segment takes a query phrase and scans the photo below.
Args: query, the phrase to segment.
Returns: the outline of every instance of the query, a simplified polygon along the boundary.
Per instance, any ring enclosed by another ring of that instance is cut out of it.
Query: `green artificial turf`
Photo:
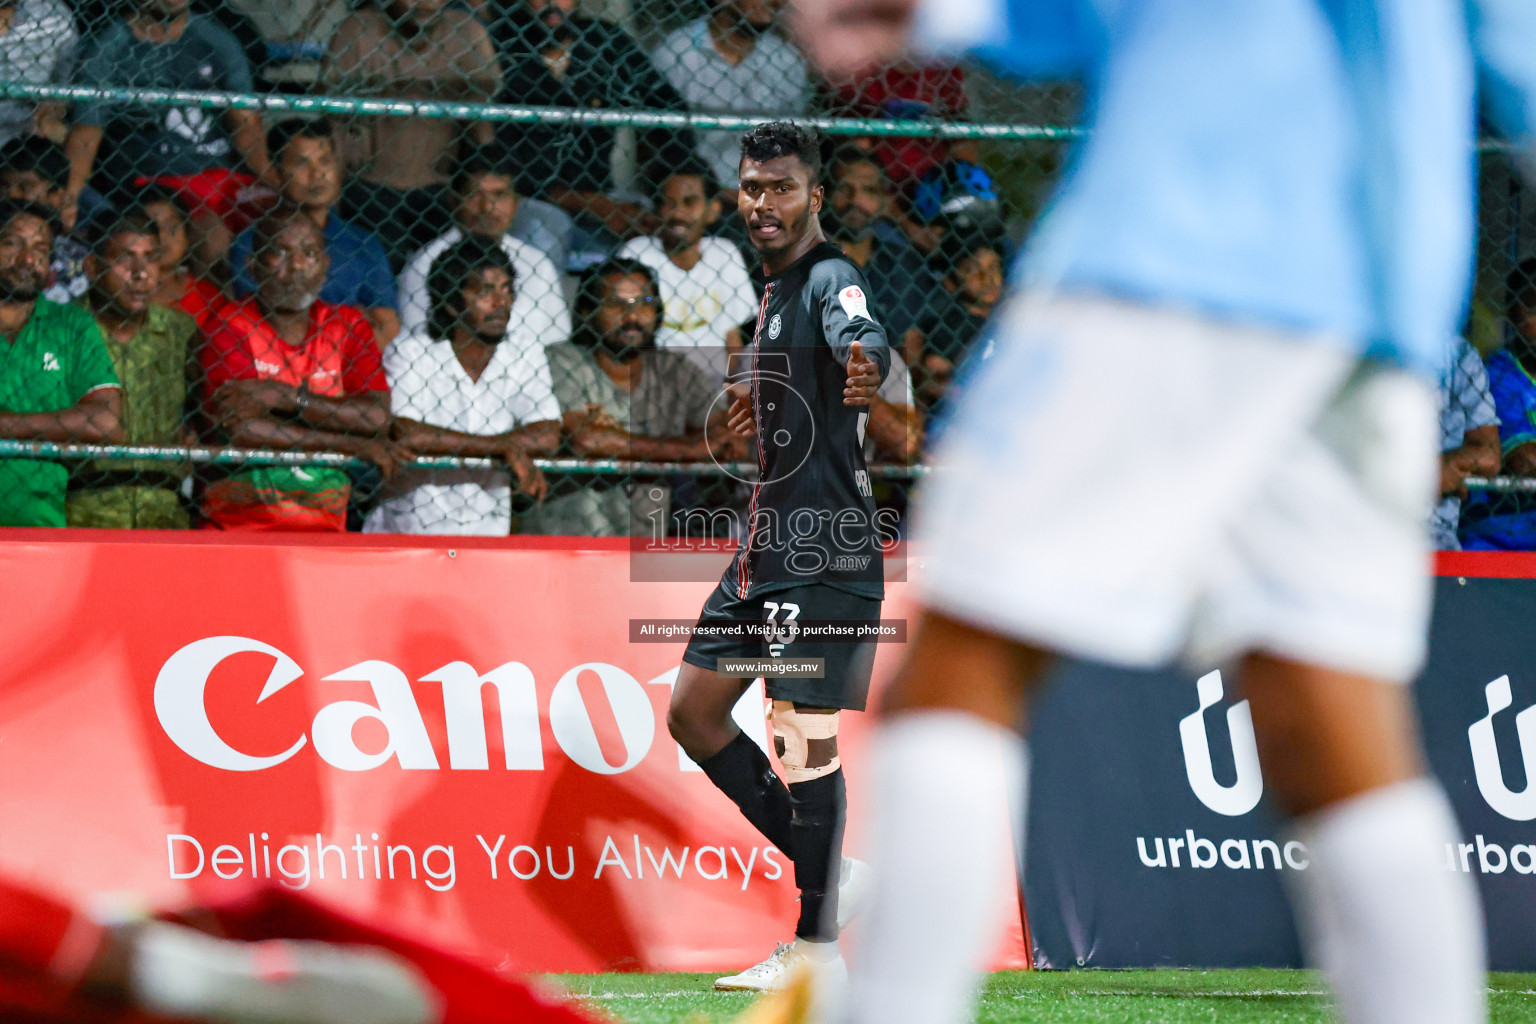
[[[1215,970],[1099,971],[1085,970],[1065,972],[1001,972],[993,975],[983,995],[976,1019],[983,1024],[1203,1024],[1279,1024],[1328,1024],[1332,1021],[1319,977],[1313,972],[1285,970]],[[677,1024],[698,1017],[715,1022],[729,1021],[749,1005],[749,995],[711,992],[714,975],[688,974],[553,975],[550,980],[629,1024]],[[1491,1024],[1529,1024],[1536,1021],[1536,974],[1494,974],[1488,979]]]

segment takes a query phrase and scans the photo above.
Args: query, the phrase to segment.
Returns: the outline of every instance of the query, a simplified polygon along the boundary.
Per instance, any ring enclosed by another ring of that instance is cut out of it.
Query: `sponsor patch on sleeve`
[[[865,295],[857,285],[850,285],[842,290],[838,295],[838,300],[843,310],[850,319],[861,317],[867,320],[872,320],[868,313]]]

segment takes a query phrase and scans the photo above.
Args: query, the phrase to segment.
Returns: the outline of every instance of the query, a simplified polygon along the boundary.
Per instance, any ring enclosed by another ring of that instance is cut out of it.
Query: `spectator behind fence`
[[[458,223],[413,256],[398,280],[403,331],[422,333],[428,321],[431,307],[427,284],[430,267],[437,257],[468,234],[499,241],[516,271],[517,291],[510,322],[523,329],[540,347],[570,339],[571,323],[561,276],[556,265],[535,241],[557,238],[557,223],[545,214],[564,215],[547,205],[516,197],[512,175],[482,154],[474,154],[453,177],[454,218]],[[529,211],[519,225],[518,213]]]
[[[919,322],[932,293],[937,290],[925,259],[899,234],[883,238],[876,228],[891,217],[893,198],[887,177],[875,157],[858,149],[845,147],[838,152],[831,168],[832,187],[828,203],[830,209],[823,217],[827,235],[863,272],[870,286],[870,304],[882,314],[887,335],[893,339],[903,339]]]
[[[56,304],[41,296],[48,278],[54,228],[52,210],[39,204],[0,199],[0,439],[68,443],[116,443],[121,437],[122,389],[98,327],[88,312],[76,306]],[[57,462],[0,457],[0,526],[64,526],[67,470]]]
[[[330,39],[323,80],[329,91],[404,100],[486,102],[496,95],[502,82],[494,47],[485,28],[466,10],[439,0],[387,0],[351,12]],[[395,269],[436,235],[447,208],[444,193],[465,133],[479,144],[491,141],[491,127],[483,122],[467,126],[446,118],[356,115],[342,122],[343,160],[349,172],[355,174],[343,192],[339,211],[350,221],[371,227],[384,243]]]
[[[1486,360],[1486,372],[1497,418],[1503,474],[1536,479],[1536,258],[1520,262],[1506,279],[1507,311],[1510,327],[1508,344]],[[1459,538],[1463,547],[1469,550],[1536,550],[1536,505],[1526,495],[1500,495],[1476,493],[1461,508]]]
[[[1457,337],[1453,361],[1443,371],[1439,384],[1441,444],[1440,500],[1431,517],[1433,540],[1438,550],[1460,550],[1458,528],[1462,503],[1468,497],[1465,480],[1469,476],[1491,477],[1498,474],[1501,460],[1498,415],[1483,360],[1465,339]]]
[[[984,328],[1003,291],[1004,264],[1000,241],[975,231],[947,232],[938,249],[938,263],[945,269],[940,281],[943,289],[932,291],[926,308],[916,327],[906,332],[902,342],[905,356],[913,371],[919,402],[930,409],[940,401],[953,375]]]
[[[342,174],[331,124],[327,121],[282,120],[268,130],[267,143],[284,200],[302,209],[323,231],[330,268],[319,298],[328,304],[353,306],[366,312],[380,347],[386,347],[399,331],[394,277],[382,245],[372,232],[352,224],[332,212],[341,194]],[[254,228],[249,228],[236,239],[230,255],[234,295],[242,298],[254,292],[254,284],[245,267],[250,257]]]
[[[135,187],[152,179],[177,189],[192,216],[192,244],[209,266],[225,255],[232,234],[244,228],[270,194],[258,181],[276,184],[268,158],[260,113],[233,107],[222,111],[194,106],[151,106],[120,100],[96,99],[76,103],[66,144],[71,164],[70,195],[77,196],[88,183],[114,202],[122,202]],[[126,87],[251,92],[251,68],[236,39],[209,17],[188,12],[188,0],[135,0],[127,5],[129,13],[87,39],[75,84],[109,89]]]
[[[654,339],[661,319],[661,301],[656,275],[640,261],[614,258],[587,271],[576,296],[580,328],[575,339],[546,349],[569,448],[580,458],[656,461],[704,461],[726,447],[741,448],[726,429],[722,386],[680,353],[657,350]],[[660,480],[626,483],[624,478],[605,477],[575,493],[547,499],[531,518],[526,532],[565,535],[666,535],[670,509],[670,489]]]
[[[506,72],[500,102],[521,105],[544,105],[584,109],[651,109],[684,111],[688,108],[679,93],[662,77],[633,39],[620,26],[576,12],[574,0],[489,0],[481,11],[490,24]],[[654,218],[637,203],[614,198],[613,155],[616,129],[605,126],[506,124],[496,129],[524,187],[551,200],[570,214],[590,220],[620,238],[654,229]],[[687,129],[651,129],[638,132],[638,168],[644,184],[655,181],[663,171],[690,156],[694,135]]]
[[[967,105],[964,71],[951,64],[899,65],[853,81],[840,84],[829,102],[844,116],[878,119],[960,121]],[[978,160],[974,140],[952,141],[935,137],[880,137],[871,137],[869,147],[898,192],[905,192],[953,156],[970,161]]]
[[[34,135],[16,138],[0,147],[0,189],[8,198],[39,203],[51,209],[61,229],[55,238],[51,266],[52,280],[44,296],[52,301],[65,304],[84,294],[89,285],[84,266],[87,246],[68,232],[75,226],[77,209],[68,196],[69,161],[61,146],[46,138]]]
[[[193,317],[205,335],[211,330],[219,312],[227,300],[220,288],[196,274],[190,266],[189,218],[180,198],[174,189],[151,185],[140,190],[133,200],[133,207],[143,211],[156,225],[159,245],[160,283],[153,302],[179,310]]]
[[[190,358],[195,354],[199,330],[191,316],[153,301],[160,282],[158,226],[141,208],[93,225],[91,250],[85,261],[91,287],[79,305],[93,313],[122,386],[122,444],[176,447],[192,440],[184,425]],[[100,460],[77,466],[71,474],[66,512],[70,527],[186,529],[190,524],[180,493],[187,473],[175,463],[144,460]]]
[[[71,9],[61,0],[0,0],[0,80],[36,85],[68,85],[73,66],[78,38]],[[61,143],[68,132],[63,120],[64,102],[51,100],[36,102],[24,99],[0,100],[0,144],[35,133]]]
[[[620,249],[619,256],[638,260],[656,272],[664,305],[663,320],[656,333],[656,343],[662,349],[684,352],[716,382],[725,379],[729,353],[743,348],[739,325],[754,318],[758,299],[741,251],[727,240],[703,233],[721,218],[719,190],[711,175],[699,165],[686,165],[663,178],[657,192],[657,210],[662,224],[655,237],[634,238]]]
[[[401,335],[385,354],[384,363],[393,396],[396,440],[414,453],[499,459],[512,470],[523,506],[544,495],[545,481],[529,457],[554,452],[560,443],[560,408],[552,391],[549,367],[542,349],[512,317],[517,276],[511,259],[493,239],[471,234],[448,247],[432,264],[427,278],[432,314],[424,331]],[[381,501],[364,522],[365,532],[428,534],[508,535],[513,525],[513,493],[506,470],[404,470],[387,484]]]
[[[303,210],[284,204],[257,221],[250,266],[256,288],[252,299],[225,307],[202,352],[206,404],[211,419],[230,443],[245,447],[351,454],[376,464],[386,476],[393,472],[399,452],[387,439],[390,406],[387,385],[370,324],[361,312],[317,299],[328,270],[322,231]],[[203,515],[212,525],[225,529],[344,530],[351,484],[345,470],[297,464],[246,469],[206,487]]]
[[[696,113],[738,115],[798,115],[807,111],[812,93],[803,59],[797,50],[773,31],[783,0],[712,0],[710,13],[668,35],[652,54],[653,62]],[[741,131],[698,131],[697,153],[717,180],[733,191],[737,187]]]

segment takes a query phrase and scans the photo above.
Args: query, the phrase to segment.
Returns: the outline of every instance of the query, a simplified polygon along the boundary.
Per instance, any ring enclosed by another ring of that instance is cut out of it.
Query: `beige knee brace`
[[[785,769],[788,782],[792,784],[808,781],[834,773],[841,766],[836,744],[839,712],[814,713],[796,710],[793,702],[774,700],[770,716],[778,756]]]

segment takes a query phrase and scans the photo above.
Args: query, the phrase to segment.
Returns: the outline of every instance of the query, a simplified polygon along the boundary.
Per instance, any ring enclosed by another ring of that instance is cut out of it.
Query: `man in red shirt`
[[[207,413],[230,442],[240,447],[347,453],[374,463],[388,476],[403,452],[386,439],[391,405],[371,325],[361,311],[318,301],[328,268],[322,232],[301,209],[283,205],[257,222],[249,268],[257,289],[250,299],[226,308],[223,321],[212,328],[202,355]],[[207,487],[203,512],[212,525],[225,529],[344,530],[351,481],[343,470],[298,464],[249,468]]]

